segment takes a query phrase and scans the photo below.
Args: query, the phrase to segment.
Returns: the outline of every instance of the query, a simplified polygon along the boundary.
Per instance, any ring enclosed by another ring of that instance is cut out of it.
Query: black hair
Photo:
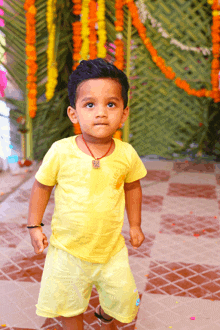
[[[114,65],[101,58],[97,58],[93,60],[82,60],[76,69],[72,73],[69,78],[68,85],[68,91],[69,99],[71,106],[75,109],[77,86],[78,88],[79,84],[86,80],[98,78],[111,78],[117,81],[121,84],[122,88],[122,96],[124,103],[124,109],[127,107],[128,99],[129,82],[125,73]]]

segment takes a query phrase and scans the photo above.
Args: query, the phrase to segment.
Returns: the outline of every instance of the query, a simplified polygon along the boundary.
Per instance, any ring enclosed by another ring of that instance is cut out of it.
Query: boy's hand
[[[33,245],[36,254],[41,254],[48,245],[47,239],[46,235],[42,232],[42,227],[38,227],[40,228],[35,228],[29,229],[29,233],[30,232],[32,247]]]
[[[134,248],[135,249],[136,249],[141,246],[141,245],[145,239],[145,237],[140,227],[131,227],[130,230],[130,235],[131,239],[129,240]]]

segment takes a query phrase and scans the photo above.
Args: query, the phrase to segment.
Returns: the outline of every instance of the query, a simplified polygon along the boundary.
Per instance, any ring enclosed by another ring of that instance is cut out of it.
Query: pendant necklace
[[[92,165],[94,169],[100,168],[100,163],[99,159],[101,159],[107,155],[110,150],[113,143],[113,139],[112,138],[111,144],[109,149],[105,155],[99,158],[95,158],[88,146],[86,142],[83,137],[83,136],[82,134],[82,138],[91,154],[95,160],[92,161]]]

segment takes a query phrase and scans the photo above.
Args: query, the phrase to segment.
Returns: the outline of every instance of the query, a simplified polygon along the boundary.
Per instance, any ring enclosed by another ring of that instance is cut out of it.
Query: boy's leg
[[[114,321],[110,324],[105,324],[103,322],[101,327],[100,330],[117,330],[117,326],[115,325]],[[101,314],[104,318],[108,320],[108,319],[112,319],[112,317],[105,313],[103,309],[101,307]]]
[[[65,317],[61,316],[62,323],[63,327],[63,330],[82,330],[84,329],[83,322],[83,313],[81,314],[76,316],[70,317]]]
[[[108,320],[112,319],[112,317],[105,313],[103,309],[101,307],[101,314],[104,318]]]

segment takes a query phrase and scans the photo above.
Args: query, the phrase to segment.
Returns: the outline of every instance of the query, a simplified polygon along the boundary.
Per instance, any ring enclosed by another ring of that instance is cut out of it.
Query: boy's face
[[[101,78],[99,79],[90,79],[83,82],[78,86],[77,90],[76,105],[74,110],[70,105],[67,110],[67,113],[71,121],[75,124],[79,122],[83,136],[88,142],[101,143],[104,141],[108,142],[119,127],[120,123],[124,124],[129,114],[128,106],[124,109],[124,104],[121,92],[121,87],[120,83],[110,78]],[[102,123],[106,125],[96,125]]]

